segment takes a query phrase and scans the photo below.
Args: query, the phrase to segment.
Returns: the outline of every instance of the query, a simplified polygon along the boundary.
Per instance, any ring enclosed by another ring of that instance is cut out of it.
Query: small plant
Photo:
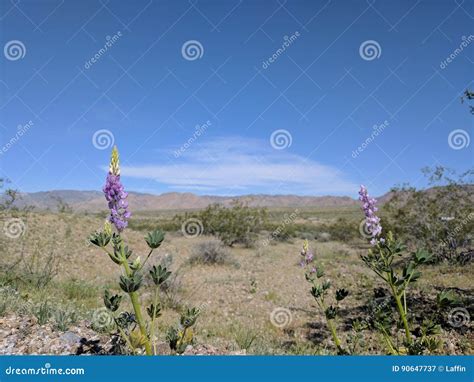
[[[197,264],[195,263],[212,265],[215,264],[219,265],[235,263],[232,259],[229,249],[224,246],[220,241],[216,240],[210,240],[198,244],[197,246],[193,248],[191,256],[189,260],[191,264]]]
[[[55,328],[61,331],[67,331],[71,325],[73,325],[77,320],[77,315],[75,311],[66,308],[58,307],[52,314],[53,323]]]
[[[377,215],[376,199],[370,197],[365,187],[361,186],[359,193],[365,216],[365,224],[370,236],[371,247],[366,255],[361,256],[364,263],[378,276],[386,283],[395,302],[401,324],[404,331],[404,337],[403,346],[398,346],[397,338],[391,335],[389,326],[386,319],[377,321],[377,329],[381,332],[391,354],[419,354],[426,350],[433,351],[436,344],[433,336],[438,334],[439,326],[429,322],[424,322],[421,327],[421,336],[416,339],[413,337],[408,315],[407,300],[407,291],[409,286],[418,280],[421,275],[419,269],[421,265],[429,262],[432,257],[427,251],[419,249],[411,253],[408,259],[404,258],[407,249],[400,241],[396,240],[390,231],[382,238],[382,227],[380,223],[380,219]],[[399,270],[395,264],[400,260],[404,260]]]
[[[310,250],[308,241],[305,241],[301,253],[302,258],[301,265],[305,270],[305,278],[311,285],[311,294],[314,298],[318,306],[324,314],[326,320],[326,324],[331,334],[333,342],[337,349],[338,354],[347,354],[347,350],[345,350],[337,333],[337,319],[339,311],[339,303],[347,297],[349,293],[346,289],[337,289],[333,299],[333,303],[328,303],[328,296],[331,285],[330,280],[322,280],[325,274],[321,266],[316,266],[314,255]]]
[[[257,291],[258,284],[255,278],[253,276],[250,280],[250,287],[249,291],[251,294],[255,294]]]
[[[39,304],[34,305],[32,310],[34,315],[38,321],[38,325],[43,325],[47,323],[51,318],[53,314],[53,310],[51,305],[49,301],[48,300],[44,300],[38,303]]]
[[[133,251],[123,242],[122,233],[127,226],[131,216],[126,199],[128,195],[125,191],[120,179],[119,155],[116,147],[113,148],[109,170],[103,191],[107,200],[109,209],[109,215],[102,231],[95,232],[90,238],[90,242],[103,250],[117,266],[123,270],[118,283],[123,292],[128,295],[133,307],[133,314],[127,312],[117,313],[124,296],[117,294],[111,294],[107,289],[104,294],[104,304],[112,317],[122,341],[118,343],[119,348],[123,345],[129,348],[132,353],[136,354],[139,350],[144,348],[146,354],[151,355],[157,353],[154,345],[155,337],[155,321],[161,314],[161,305],[159,299],[160,286],[170,277],[171,273],[166,267],[160,265],[151,267],[146,276],[143,271],[146,264],[155,250],[160,247],[164,239],[163,231],[157,229],[149,233],[145,238],[149,251],[143,263],[140,257],[133,256]],[[152,301],[145,310],[150,320],[146,320],[138,292],[143,286],[143,277],[149,277],[153,282],[154,288]],[[197,319],[197,313],[191,324],[188,323],[188,315],[184,318],[186,328],[192,327]]]
[[[167,337],[166,337],[171,350],[179,354],[181,354],[185,351],[187,346],[193,344],[194,337],[192,328],[196,322],[196,321],[201,311],[197,308],[186,308],[184,312],[181,314],[180,321],[178,325],[174,327],[170,327],[168,330]]]

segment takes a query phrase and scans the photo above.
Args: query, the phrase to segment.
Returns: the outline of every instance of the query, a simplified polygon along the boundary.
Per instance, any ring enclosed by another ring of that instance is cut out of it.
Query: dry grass
[[[301,244],[297,239],[292,243],[274,243],[254,248],[231,248],[232,255],[241,266],[189,264],[189,259],[198,244],[208,241],[209,237],[186,238],[176,234],[168,234],[156,255],[155,262],[170,254],[173,259],[171,270],[178,273],[179,285],[173,291],[175,302],[166,309],[159,325],[163,329],[175,320],[180,306],[188,304],[203,308],[196,330],[197,341],[231,349],[246,348],[250,353],[265,354],[293,353],[322,354],[333,351],[322,315],[315,306],[302,270],[298,263]],[[104,288],[117,288],[118,267],[112,266],[110,259],[98,249],[86,243],[91,230],[101,227],[103,221],[95,216],[30,213],[27,218],[27,231],[21,239],[1,239],[4,250],[3,262],[11,262],[22,253],[27,256],[37,249],[52,249],[60,256],[59,275],[41,292],[22,286],[30,299],[43,298],[45,293],[53,297],[58,304],[73,304],[86,312],[102,306],[101,296]],[[327,275],[338,287],[350,290],[352,294],[343,302],[343,337],[350,335],[349,324],[351,319],[356,317],[371,296],[372,290],[380,285],[375,277],[363,264],[358,255],[366,248],[337,242],[313,243],[318,262],[323,265]],[[462,267],[443,265],[425,267],[423,277],[415,288],[433,300],[440,289],[447,288],[472,289],[473,264]],[[452,331],[442,334],[455,348],[447,343],[441,352],[449,354],[460,349],[465,353],[473,354],[472,331],[461,335]],[[135,253],[145,256],[148,251],[141,232],[128,230],[124,236]],[[274,327],[270,320],[271,313],[280,306],[291,311],[291,322],[283,328]],[[363,353],[383,353],[384,349],[376,333],[366,333]]]

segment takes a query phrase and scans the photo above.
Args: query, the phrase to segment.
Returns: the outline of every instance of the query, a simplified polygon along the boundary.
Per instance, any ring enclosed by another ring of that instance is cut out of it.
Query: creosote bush
[[[156,354],[156,321],[161,315],[162,306],[160,302],[160,286],[168,280],[171,273],[165,266],[159,265],[151,267],[146,275],[144,272],[144,267],[156,249],[160,247],[164,239],[164,233],[158,229],[149,233],[145,238],[149,251],[143,262],[140,256],[135,256],[130,248],[124,242],[122,234],[131,216],[126,199],[128,195],[125,191],[120,179],[120,170],[118,149],[114,147],[111,158],[109,170],[103,191],[108,203],[109,215],[103,229],[91,235],[90,242],[103,250],[122,271],[118,284],[121,290],[129,296],[133,309],[133,313],[125,311],[118,313],[123,298],[122,294],[114,294],[105,289],[103,300],[106,308],[110,314],[117,330],[117,338],[116,345],[117,351],[140,354],[144,348],[145,354],[150,355]],[[191,327],[195,324],[200,311],[191,307],[181,315],[180,323],[170,330],[168,337],[171,348],[177,352],[181,352],[193,339]],[[144,310],[139,293],[144,287],[143,281],[146,276],[153,281],[152,300]]]
[[[471,183],[474,170],[470,170],[460,175],[443,167],[439,166],[433,169],[425,168],[423,171],[428,178],[432,188],[425,190],[418,190],[412,187],[405,186],[392,189],[392,198],[384,205],[383,212],[384,225],[397,236],[403,238],[407,245],[414,248],[421,246],[430,251],[433,255],[432,262],[439,262],[445,260],[455,263],[465,263],[471,260],[467,254],[472,253],[474,225],[474,187]]]
[[[247,247],[251,247],[255,242],[258,234],[261,230],[267,218],[267,211],[263,208],[252,208],[238,201],[234,201],[230,207],[225,207],[219,204],[214,204],[197,213],[187,213],[182,216],[175,217],[183,222],[191,218],[198,219],[202,224],[204,231],[201,233],[215,236],[221,240],[225,245],[230,246],[237,244],[241,244]]]

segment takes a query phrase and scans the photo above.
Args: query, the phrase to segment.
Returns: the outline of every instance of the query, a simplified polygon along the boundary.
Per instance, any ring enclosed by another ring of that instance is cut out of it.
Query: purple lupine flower
[[[303,247],[303,249],[300,254],[303,258],[303,259],[300,263],[301,266],[304,267],[312,263],[314,259],[314,257],[313,253],[309,250],[309,246],[306,240]]]
[[[363,208],[366,220],[365,219],[365,224],[367,228],[371,234],[372,238],[371,242],[374,246],[377,242],[377,237],[382,233],[382,227],[380,223],[380,218],[376,214],[377,208],[375,205],[377,201],[369,196],[367,190],[365,186],[361,185],[359,193],[359,199],[362,203],[362,208]]]
[[[116,228],[120,232],[126,228],[128,224],[128,219],[132,216],[128,209],[128,203],[126,200],[128,193],[124,191],[124,188],[120,180],[120,173],[118,161],[118,151],[114,146],[111,162],[110,169],[106,179],[106,183],[103,189],[110,213],[108,219]]]

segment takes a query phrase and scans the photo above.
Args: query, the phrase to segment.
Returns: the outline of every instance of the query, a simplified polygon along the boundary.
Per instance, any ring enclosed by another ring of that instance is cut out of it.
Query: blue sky
[[[3,147],[0,151],[0,175],[11,179],[13,187],[26,191],[61,189],[98,190],[102,187],[112,142],[118,145],[121,154],[123,181],[128,190],[155,193],[175,191],[229,195],[254,193],[355,196],[360,183],[366,184],[373,195],[384,193],[393,185],[408,182],[420,187],[426,185],[419,170],[425,166],[443,165],[462,171],[473,166],[473,118],[466,104],[460,104],[460,94],[472,84],[474,54],[474,1],[239,1],[30,1],[14,2],[3,0],[0,4],[1,41],[0,126]]]

